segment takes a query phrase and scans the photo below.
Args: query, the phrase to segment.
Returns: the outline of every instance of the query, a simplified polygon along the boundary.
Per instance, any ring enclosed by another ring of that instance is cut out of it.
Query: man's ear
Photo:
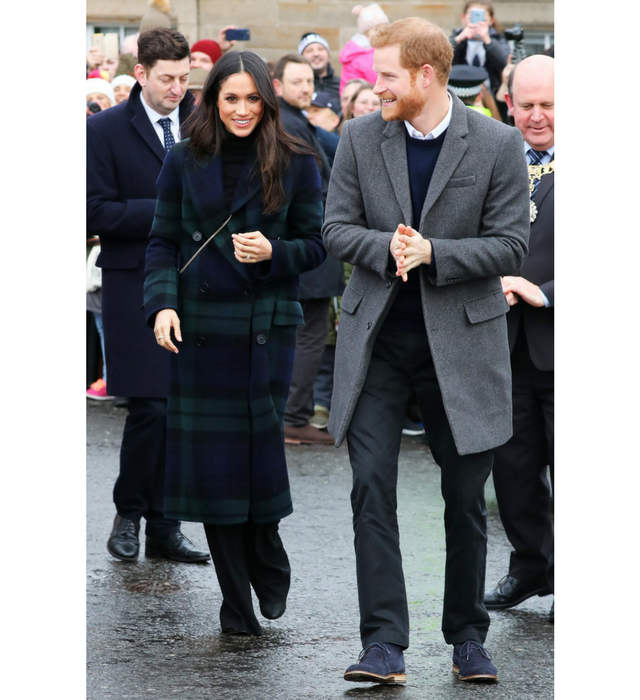
[[[508,92],[504,94],[505,100],[505,101],[508,107],[509,114],[513,117],[514,115],[513,108],[513,104]]]
[[[134,75],[137,80],[142,88],[146,85],[146,73],[144,67],[140,64],[136,64],[134,68]]]
[[[420,70],[420,74],[422,81],[422,87],[427,88],[436,78],[435,69],[429,64],[424,64]]]
[[[278,79],[273,79],[273,84],[276,94],[281,97],[283,96],[283,87],[282,82]]]

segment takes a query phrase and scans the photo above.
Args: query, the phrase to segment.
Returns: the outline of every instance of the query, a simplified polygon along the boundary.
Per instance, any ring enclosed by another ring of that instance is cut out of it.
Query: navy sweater
[[[435,139],[423,140],[415,139],[406,134],[407,154],[413,217],[413,228],[418,230],[422,210],[436,163],[446,134],[446,130]],[[396,331],[406,331],[413,332],[424,329],[424,323],[420,293],[419,268],[415,268],[408,273],[408,281],[403,283],[384,322],[384,327]],[[390,253],[389,269],[395,273],[397,267]],[[420,231],[422,233],[428,236],[428,232]]]

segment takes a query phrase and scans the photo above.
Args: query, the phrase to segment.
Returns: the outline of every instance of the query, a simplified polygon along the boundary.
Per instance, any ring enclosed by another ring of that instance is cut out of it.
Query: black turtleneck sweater
[[[226,134],[227,138],[221,150],[223,179],[223,189],[225,201],[230,205],[240,176],[251,151],[257,140],[257,129],[254,129],[250,134],[244,137],[239,137],[229,132]]]

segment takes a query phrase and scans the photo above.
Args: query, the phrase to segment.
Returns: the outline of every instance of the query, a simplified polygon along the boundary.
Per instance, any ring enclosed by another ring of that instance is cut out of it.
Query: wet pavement
[[[425,699],[491,698],[495,700],[550,700],[554,694],[554,626],[547,621],[552,597],[530,599],[513,610],[494,612],[486,644],[498,669],[500,681],[497,685],[476,685],[457,682],[452,673],[452,648],[444,643],[440,629],[444,563],[443,507],[439,487],[439,471],[421,437],[403,437],[398,488],[400,532],[411,622],[411,647],[405,652],[407,686],[384,686],[345,682],[341,675],[359,654],[358,614],[349,494],[351,477],[346,447],[286,446],[295,513],[281,522],[281,534],[292,565],[292,584],[285,615],[272,623],[259,617],[265,633],[260,638],[221,635],[218,616],[221,598],[212,564],[190,565],[144,558],[144,544],[138,562],[126,564],[111,557],[105,549],[113,519],[112,487],[118,471],[118,455],[126,411],[107,402],[87,402],[87,699],[96,700],[115,698],[246,700]],[[507,572],[510,548],[499,520],[491,479],[486,492],[489,521],[487,581],[491,586]],[[202,525],[183,522],[182,530],[198,548],[207,549]]]

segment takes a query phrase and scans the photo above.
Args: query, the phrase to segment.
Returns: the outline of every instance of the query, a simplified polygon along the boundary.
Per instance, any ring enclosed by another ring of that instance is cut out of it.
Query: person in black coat
[[[320,366],[327,338],[330,297],[340,296],[344,288],[344,275],[342,263],[328,254],[326,260],[316,269],[300,275],[300,300],[303,308],[305,323],[298,331],[296,342],[296,354],[284,422],[285,442],[292,444],[319,444],[334,445],[334,440],[330,436],[310,425],[314,413],[313,388]],[[329,160],[317,136],[317,129],[303,113],[311,104],[314,92],[314,79],[312,67],[307,59],[295,54],[288,54],[280,59],[274,69],[274,86],[278,96],[281,123],[287,132],[306,141],[319,157],[324,205],[331,172]]]
[[[119,474],[114,487],[113,497],[117,512],[107,547],[112,556],[124,561],[134,561],[138,556],[140,519],[146,518],[146,556],[164,557],[185,562],[201,562],[210,559],[209,553],[197,550],[181,532],[179,521],[163,515],[166,418],[166,399],[168,391],[168,353],[159,348],[148,329],[142,312],[145,256],[156,203],[156,183],[165,155],[173,143],[181,139],[180,127],[192,111],[193,98],[187,91],[190,51],[186,39],[174,29],[158,28],[141,34],[138,43],[138,63],[135,67],[136,84],[126,102],[87,119],[87,234],[100,237],[101,252],[96,265],[102,268],[102,296],[106,362],[109,368],[108,389],[114,395],[128,397],[128,412],[121,445]]]
[[[502,82],[502,72],[507,64],[510,52],[510,48],[505,36],[501,32],[501,26],[496,22],[492,3],[484,0],[475,1],[471,0],[464,7],[462,18],[464,25],[461,29],[456,29],[449,38],[454,49],[453,65],[465,64],[484,67],[488,73],[491,92],[495,99],[496,93]],[[476,22],[472,21],[472,12],[477,10],[484,11],[484,19]]]
[[[494,452],[493,477],[501,520],[513,549],[508,573],[493,589],[485,594],[485,606],[490,610],[511,608],[533,596],[544,596],[553,593],[554,539],[551,502],[551,486],[546,473],[549,467],[553,484],[554,471],[554,132],[554,60],[547,56],[535,55],[518,64],[510,77],[507,103],[523,136],[531,183],[531,221],[529,253],[517,277],[503,277],[503,288],[510,306],[507,321],[511,354],[513,405],[513,437]]]
[[[298,53],[309,61],[314,72],[314,86],[316,92],[325,92],[331,95],[331,97],[339,103],[340,97],[340,77],[335,75],[334,70],[330,63],[330,50],[329,45],[325,38],[318,34],[311,32],[303,35],[298,46]]]

